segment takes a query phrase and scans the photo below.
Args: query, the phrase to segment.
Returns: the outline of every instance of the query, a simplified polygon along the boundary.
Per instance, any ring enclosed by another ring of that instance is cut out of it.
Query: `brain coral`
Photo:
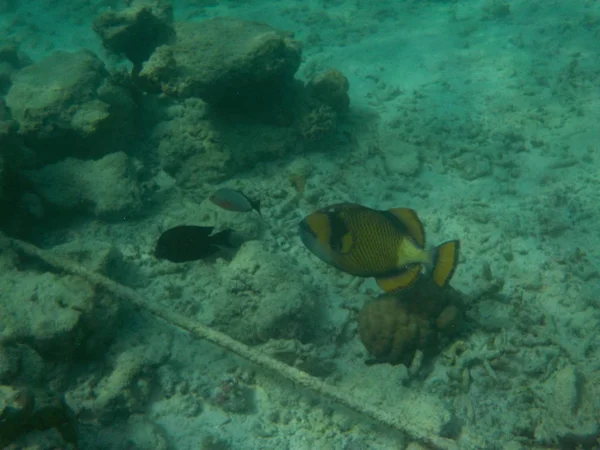
[[[421,350],[426,355],[431,355],[438,348],[442,337],[453,335],[459,331],[462,317],[460,294],[451,288],[444,290],[439,288],[423,276],[411,289],[391,294],[385,294],[365,305],[359,314],[359,335],[365,347],[377,362],[409,365],[414,356],[416,350]]]

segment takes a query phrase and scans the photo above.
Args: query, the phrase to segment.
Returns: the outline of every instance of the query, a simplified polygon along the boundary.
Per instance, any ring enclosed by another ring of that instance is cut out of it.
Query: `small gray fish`
[[[209,198],[211,202],[222,208],[230,211],[243,212],[247,212],[254,210],[258,212],[258,214],[262,216],[260,209],[260,200],[253,201],[244,194],[241,191],[229,188],[222,188],[218,190]]]

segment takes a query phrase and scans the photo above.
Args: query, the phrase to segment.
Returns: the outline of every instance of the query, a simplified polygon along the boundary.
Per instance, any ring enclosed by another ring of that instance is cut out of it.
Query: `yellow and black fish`
[[[458,240],[449,241],[431,249],[426,249],[424,228],[415,211],[407,208],[398,208],[382,211],[355,204],[345,203],[333,205],[317,211],[304,218],[299,224],[300,233],[302,241],[309,250],[325,262],[347,273],[362,277],[374,277],[383,290],[390,292],[408,287],[417,279],[425,266],[429,269],[435,283],[441,287],[445,287],[452,277],[457,266],[460,245]]]

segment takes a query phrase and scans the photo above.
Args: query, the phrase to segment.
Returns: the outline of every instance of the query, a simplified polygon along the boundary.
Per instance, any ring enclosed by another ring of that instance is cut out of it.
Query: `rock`
[[[516,441],[509,441],[503,445],[502,450],[525,450],[525,447],[520,443]]]
[[[424,446],[416,442],[411,442],[406,448],[406,450],[427,450],[427,447]]]
[[[122,152],[107,155],[96,161],[86,161],[70,158],[58,163],[48,165],[40,170],[26,171],[26,177],[32,184],[35,192],[46,202],[53,207],[65,211],[84,213],[89,213],[95,216],[109,219],[133,214],[142,208],[142,193],[132,161]]]
[[[113,11],[107,11],[93,21],[93,29],[99,35],[105,48],[112,52],[125,55],[133,64],[135,73],[140,71],[142,63],[148,59],[157,46],[168,43],[175,36],[172,7],[170,4],[160,4],[153,7],[144,5],[131,7],[119,12]]]
[[[20,0],[4,0],[0,1],[0,14],[4,14],[14,12],[17,8],[20,2]]]
[[[279,101],[282,87],[291,82],[301,62],[300,44],[292,39],[291,34],[279,31],[265,24],[230,18],[218,18],[195,23],[176,23],[176,43],[159,47],[143,66],[140,77],[148,89],[179,97],[198,97],[214,105],[232,104],[239,106],[243,104],[255,111],[259,105]]]
[[[20,53],[17,46],[12,44],[0,45],[0,96],[6,93],[12,82],[12,77],[16,72],[30,63],[29,59]],[[2,106],[0,103],[0,123],[3,119]]]
[[[55,161],[67,156],[76,156],[82,158],[89,158],[130,147],[135,136],[133,122],[134,103],[125,89],[111,83],[110,77],[101,60],[91,52],[83,50],[75,53],[57,52],[43,60],[23,69],[13,76],[12,85],[6,96],[6,104],[10,108],[13,119],[19,123],[19,131],[26,143],[35,150],[40,161]]]
[[[109,242],[93,242],[85,240],[72,240],[53,247],[53,251],[64,256],[91,271],[102,274],[113,279],[118,279],[119,275],[123,273],[124,262],[123,255],[118,248]]]
[[[0,204],[4,203],[3,202],[4,192],[6,180],[6,175],[4,162],[4,158],[1,152],[0,153]]]
[[[231,155],[229,170],[236,172],[247,170],[253,167],[258,163],[264,163],[268,161],[275,161],[305,151],[307,144],[311,139],[318,140],[324,136],[321,132],[329,133],[335,126],[335,122],[326,122],[331,117],[315,116],[315,122],[299,121],[292,126],[280,126],[242,119],[235,122],[216,122],[214,127],[222,145]]]
[[[316,304],[318,295],[299,280],[295,281],[290,279],[288,274],[297,272],[297,267],[291,266],[288,262],[269,251],[258,241],[249,241],[242,245],[232,262],[220,273],[227,282],[223,284],[223,290],[214,294],[223,299],[215,303],[214,321],[212,325],[216,328],[229,334],[233,337],[247,343],[264,343],[271,339],[297,340],[303,342],[308,341],[316,329]],[[284,284],[280,280],[287,280]]]
[[[10,113],[8,109],[2,100],[0,98],[0,122],[5,122],[10,119]]]
[[[0,345],[9,346],[14,343],[29,345],[45,359],[62,360],[92,355],[97,356],[101,355],[114,335],[119,316],[120,306],[117,301],[98,292],[87,282],[75,276],[59,276],[50,272],[40,273],[29,271],[11,272],[10,279],[2,279],[3,300],[0,304]]]
[[[97,101],[95,93],[108,75],[102,61],[89,51],[82,51],[77,53],[58,52],[40,62],[22,70],[18,75],[15,83],[7,95],[7,103],[16,119],[20,122],[21,130],[24,134],[35,132],[46,134],[55,134],[62,130],[70,130],[73,116],[78,113],[80,107],[88,107],[88,103]],[[99,113],[108,116],[106,103]],[[75,108],[69,108],[73,105],[80,106]]]
[[[20,54],[17,46],[13,44],[9,44],[0,46],[0,63],[4,63],[8,64],[14,68],[20,68],[26,66],[26,61]]]
[[[218,182],[231,174],[231,153],[223,143],[219,132],[212,121],[208,117],[205,103],[198,99],[186,99],[175,107],[168,109],[169,118],[155,126],[150,137],[150,142],[155,148],[161,168],[170,175],[176,178],[179,184],[190,188]]]
[[[65,440],[55,428],[51,428],[40,431],[32,431],[14,440],[10,444],[3,448],[3,450],[58,450],[77,450],[77,447]]]
[[[43,218],[45,214],[41,199],[35,194],[28,192],[24,192],[20,197],[19,201],[19,205],[22,210],[24,214],[32,218],[32,219],[39,220]]]
[[[319,349],[312,344],[304,344],[294,339],[289,340],[277,339],[272,339],[267,342],[259,346],[260,351],[291,366],[295,367],[314,376],[321,377],[331,374],[335,368],[333,361],[325,358],[319,354]]]
[[[581,396],[579,375],[573,366],[567,366],[557,372],[554,376],[554,384],[553,395],[550,399],[553,404],[553,409],[557,411],[562,411],[563,414],[573,414],[576,412]]]
[[[0,384],[7,383],[11,383],[17,375],[19,371],[20,360],[20,356],[18,350],[13,347],[0,346]]]
[[[308,83],[308,91],[310,96],[321,101],[331,107],[338,113],[342,113],[347,112],[350,104],[350,99],[348,94],[349,86],[348,79],[339,71],[335,69],[331,69],[317,76]]]
[[[76,422],[70,409],[59,397],[40,390],[32,390],[24,387],[0,386],[0,446],[5,449],[13,440],[29,433],[41,430],[56,429],[63,440],[72,445],[77,446],[77,433]],[[14,447],[7,448],[25,448],[13,442]]]
[[[388,174],[392,176],[399,176],[403,179],[416,177],[419,173],[422,167],[422,162],[419,148],[418,147],[406,142],[399,141],[396,136],[391,136],[391,139],[386,139],[383,153],[385,160],[385,169]]]
[[[134,414],[128,418],[127,425],[127,432],[128,440],[139,450],[167,450],[170,448],[168,440],[160,426],[151,421],[145,414]]]
[[[37,219],[32,214],[33,210],[27,208],[31,205],[23,204],[21,176],[19,172],[26,167],[30,167],[34,157],[32,152],[23,145],[17,134],[16,124],[12,121],[0,122],[0,228],[6,233],[12,236],[29,239],[32,225]]]
[[[131,338],[136,342],[120,343],[124,350],[117,345],[113,346],[105,358],[108,370],[103,371],[106,375],[99,379],[98,374],[91,372],[87,375],[88,379],[72,386],[65,394],[66,401],[77,415],[85,415],[89,417],[93,417],[102,423],[110,423],[114,421],[116,414],[127,416],[137,412],[141,413],[145,411],[153,390],[154,378],[156,374],[156,368],[164,364],[170,357],[172,338],[172,334],[165,334],[155,341],[140,344],[137,336]]]
[[[540,386],[538,394],[543,400],[545,405],[544,412],[534,431],[535,438],[538,444],[558,445],[562,448],[593,448],[600,437],[600,424],[597,419],[597,413],[600,409],[600,374],[593,372],[589,374],[587,381],[576,367],[569,365],[553,373],[555,374]]]
[[[25,388],[17,388],[12,386],[2,385],[0,388],[0,438],[9,439],[20,432],[23,424],[28,420],[34,407],[34,402],[30,393]]]

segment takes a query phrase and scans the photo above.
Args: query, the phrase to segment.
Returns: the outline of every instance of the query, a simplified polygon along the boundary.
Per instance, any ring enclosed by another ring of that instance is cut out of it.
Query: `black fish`
[[[219,250],[219,246],[231,247],[230,238],[232,231],[231,229],[226,229],[211,236],[214,227],[192,226],[177,226],[166,231],[161,235],[157,242],[154,255],[159,259],[164,259],[174,262],[183,262],[196,260],[207,257],[214,254]]]

